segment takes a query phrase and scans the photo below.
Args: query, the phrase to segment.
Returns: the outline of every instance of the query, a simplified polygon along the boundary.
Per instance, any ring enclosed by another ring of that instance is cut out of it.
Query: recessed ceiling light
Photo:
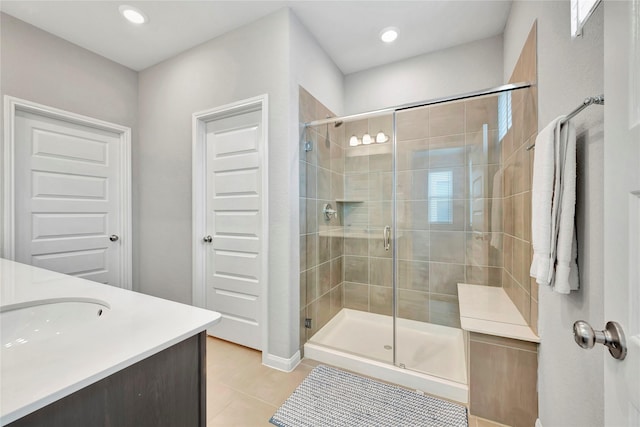
[[[398,36],[398,31],[396,28],[392,27],[387,27],[381,31],[380,36],[381,40],[386,43],[390,43],[396,40]]]
[[[139,9],[132,6],[126,5],[121,5],[119,8],[120,13],[129,21],[135,24],[142,24],[148,22],[147,16]]]

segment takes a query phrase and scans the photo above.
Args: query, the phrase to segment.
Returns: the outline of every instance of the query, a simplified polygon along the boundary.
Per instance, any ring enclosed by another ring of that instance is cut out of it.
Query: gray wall
[[[140,171],[140,220],[139,233],[141,292],[191,304],[191,225],[191,115],[195,112],[219,106],[265,93],[269,93],[269,273],[268,316],[269,340],[264,352],[288,359],[298,350],[299,330],[299,314],[297,309],[299,302],[299,224],[298,199],[299,195],[298,158],[299,131],[298,124],[298,84],[303,84],[322,96],[334,109],[342,110],[342,74],[288,9],[283,10],[189,50],[139,73],[140,161],[136,166]]]
[[[267,352],[289,358],[298,350],[298,312],[289,308],[297,306],[299,269],[298,232],[298,83],[308,87],[336,111],[342,112],[343,75],[314,39],[289,10],[284,10],[203,44],[138,73],[2,13],[2,93],[120,124],[133,127],[134,275],[134,290],[185,303],[192,303],[191,245],[191,115],[195,112],[266,93],[269,93],[270,185],[270,270],[269,317],[270,337]]]
[[[137,105],[138,83],[137,72],[39,29],[4,13],[0,13],[0,50],[1,54],[0,95],[9,95],[132,128],[132,154],[134,163],[137,158]],[[137,171],[134,166],[133,175],[134,243],[136,224],[136,193]],[[134,249],[134,289],[136,284],[136,258]]]
[[[465,44],[367,70],[347,75],[345,79],[345,113],[352,114],[401,104],[468,92],[500,85],[503,72],[503,48],[502,35]]]
[[[269,294],[263,297],[268,297],[270,338],[267,351],[282,357],[290,357],[297,349],[297,334],[288,333],[292,325],[298,325],[297,311],[290,309],[292,300],[297,300],[291,269],[292,252],[297,247],[298,237],[290,225],[298,203],[291,207],[290,194],[295,191],[298,178],[289,167],[296,158],[297,141],[289,141],[289,96],[288,11],[283,10],[252,24],[226,34],[140,72],[139,77],[139,117],[140,139],[139,186],[140,224],[138,229],[140,253],[139,264],[142,292],[185,303],[192,303],[191,217],[192,211],[191,189],[192,113],[267,93],[269,97],[269,209],[271,213],[269,236]]]
[[[541,340],[539,359],[539,416],[544,427],[593,426],[605,425],[603,414],[603,349],[582,350],[573,342],[571,329],[574,321],[583,319],[598,327],[604,325],[603,310],[603,107],[592,106],[575,118],[578,137],[578,171],[577,220],[581,290],[568,296],[554,293],[544,286],[539,289],[539,329]],[[570,1],[514,1],[504,35],[504,66],[505,80],[510,75],[533,21],[538,20],[538,56],[539,130],[556,116],[568,113],[586,97],[603,93],[603,7],[599,6],[586,27],[582,38],[570,39]]]
[[[335,114],[344,115],[344,76],[338,67],[318,43],[314,37],[299,20],[294,13],[290,11],[290,31],[291,75],[290,81],[292,98],[292,111],[291,122],[296,132],[298,131],[299,86],[301,86]]]
[[[13,96],[130,127],[135,127],[137,115],[137,72],[123,66],[8,15],[0,12],[0,26],[2,63],[1,88],[2,94]]]

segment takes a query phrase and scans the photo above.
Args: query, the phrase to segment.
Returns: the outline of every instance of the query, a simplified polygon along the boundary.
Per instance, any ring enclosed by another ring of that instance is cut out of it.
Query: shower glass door
[[[378,114],[306,127],[301,156],[301,247],[305,249],[301,262],[301,339],[315,345],[348,353],[463,384],[467,384],[464,341],[458,309],[458,283],[498,286],[508,285],[519,278],[524,282],[528,243],[526,232],[518,232],[518,217],[524,225],[528,189],[522,181],[512,177],[528,174],[529,163],[522,144],[516,147],[514,135],[522,134],[523,94],[504,92],[496,94]]]
[[[498,95],[396,111],[395,212],[394,236],[395,244],[396,313],[395,328],[395,365],[461,383],[466,383],[466,371],[464,341],[460,325],[457,284],[464,283],[501,284],[500,269],[502,265],[501,217],[492,219],[492,212],[497,215],[501,208],[502,196],[500,187],[494,187],[494,183],[502,182],[500,167],[500,145],[498,139]]]
[[[393,268],[391,238],[392,225],[393,163],[393,113],[381,116],[345,123],[345,144],[344,199],[338,202],[342,209],[344,225],[344,304],[348,315],[354,318],[351,324],[359,328],[351,336],[355,338],[350,345],[356,354],[393,364]]]

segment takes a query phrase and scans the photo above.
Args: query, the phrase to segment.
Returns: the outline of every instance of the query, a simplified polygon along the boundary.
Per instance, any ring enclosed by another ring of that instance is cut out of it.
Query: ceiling
[[[452,0],[432,1],[219,1],[50,1],[2,0],[0,10],[69,41],[135,70],[142,70],[208,40],[245,25],[284,7],[291,8],[345,75],[351,73],[503,33],[511,5],[511,0],[485,1],[481,0],[461,1]],[[125,22],[117,9],[122,3],[140,8],[149,18],[149,22],[141,27]],[[388,45],[380,42],[379,35],[382,28],[389,26],[398,27],[400,36],[394,43]]]

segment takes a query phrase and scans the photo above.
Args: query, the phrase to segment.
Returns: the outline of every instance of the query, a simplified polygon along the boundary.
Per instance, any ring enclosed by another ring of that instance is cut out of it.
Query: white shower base
[[[462,330],[433,324],[402,319],[397,319],[397,365],[404,365],[406,369],[392,365],[393,353],[391,348],[393,337],[393,317],[343,308],[339,313],[309,340],[304,346],[305,357],[403,386],[416,389],[464,404],[468,404],[468,390],[464,338]]]

